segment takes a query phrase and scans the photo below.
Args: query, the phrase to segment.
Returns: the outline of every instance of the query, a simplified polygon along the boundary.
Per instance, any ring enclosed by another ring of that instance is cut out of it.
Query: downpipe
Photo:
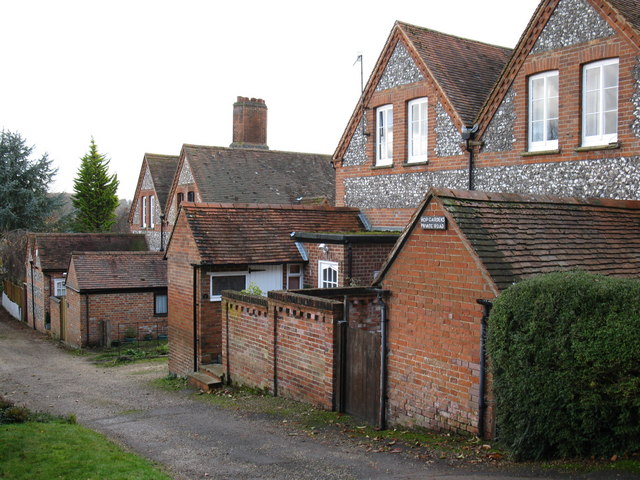
[[[486,331],[488,318],[493,304],[491,301],[483,299],[476,299],[477,303],[483,306],[484,310],[481,322],[480,355],[480,368],[479,391],[479,407],[478,430],[478,435],[480,438],[484,438],[486,428],[485,424],[486,404],[485,398],[486,382],[486,351],[485,353]]]
[[[381,325],[380,330],[381,334],[380,355],[380,381],[379,404],[379,408],[378,427],[383,430],[386,429],[386,401],[387,379],[387,323],[386,312],[387,308],[386,304],[382,298],[382,293],[379,291],[377,299],[381,306]]]

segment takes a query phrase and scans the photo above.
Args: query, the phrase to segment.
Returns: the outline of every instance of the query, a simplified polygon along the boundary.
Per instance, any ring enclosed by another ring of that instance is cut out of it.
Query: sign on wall
[[[421,226],[423,230],[447,230],[447,220],[445,216],[422,216],[421,219]]]

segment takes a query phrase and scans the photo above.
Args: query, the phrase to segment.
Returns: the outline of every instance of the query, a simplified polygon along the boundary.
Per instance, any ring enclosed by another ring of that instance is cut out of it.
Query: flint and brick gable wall
[[[561,196],[596,197],[623,199],[640,199],[640,154],[640,133],[636,127],[640,122],[640,70],[639,49],[625,37],[612,28],[586,0],[561,0],[530,54],[519,58],[519,68],[513,75],[508,93],[501,103],[497,113],[488,121],[481,139],[484,144],[476,156],[475,189],[483,191],[546,194]],[[582,148],[582,70],[585,64],[612,58],[619,58],[618,127],[618,144],[608,148]],[[528,82],[531,75],[558,70],[559,88],[559,123],[558,150],[543,153],[528,152]],[[593,26],[589,32],[571,31],[576,29],[558,28],[558,22],[573,19],[578,30],[588,23]],[[501,128],[492,128],[502,122]]]
[[[498,295],[452,224],[447,231],[422,230],[418,223],[384,278],[381,286],[391,292],[388,302],[388,421],[394,424],[477,433],[480,372],[480,344],[482,309],[475,299],[491,299]],[[423,215],[446,215],[441,208],[431,204]],[[492,426],[493,409],[490,401],[485,425]]]

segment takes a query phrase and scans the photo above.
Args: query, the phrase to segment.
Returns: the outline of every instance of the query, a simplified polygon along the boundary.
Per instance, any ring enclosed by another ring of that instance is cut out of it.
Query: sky
[[[229,146],[232,141],[232,107],[238,96],[263,98],[268,106],[267,142],[271,150],[333,154],[360,95],[360,65],[353,62],[362,54],[365,84],[396,20],[496,45],[514,47],[538,4],[538,0],[391,0],[326,0],[322,1],[254,0],[0,0],[2,19],[0,37],[3,71],[0,75],[0,129],[18,132],[34,149],[34,158],[46,153],[59,171],[50,190],[71,192],[81,158],[88,152],[91,138],[110,161],[110,172],[118,174],[120,198],[133,198],[144,153],[179,155],[182,144]]]

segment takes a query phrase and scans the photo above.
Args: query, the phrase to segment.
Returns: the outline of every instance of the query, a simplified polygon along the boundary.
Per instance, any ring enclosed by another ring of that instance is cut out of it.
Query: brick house
[[[481,339],[483,332],[483,307],[477,300],[487,304],[509,285],[538,274],[564,270],[582,270],[607,275],[640,278],[640,257],[636,254],[640,248],[640,202],[603,199],[585,199],[433,189],[428,193],[395,246],[374,285],[390,292],[387,304],[388,333],[387,416],[394,424],[417,425],[429,428],[465,431],[490,437],[495,431],[490,377],[485,373]]]
[[[474,190],[630,199],[640,199],[640,93],[640,5],[634,0],[543,0],[539,6],[513,52],[402,23],[396,23],[332,158],[336,169],[336,204],[361,208],[375,227],[403,227],[429,186]]]
[[[51,309],[50,298],[55,297],[61,297],[65,295],[65,280],[70,259],[73,251],[141,251],[148,250],[144,235],[132,234],[98,234],[76,233],[34,233],[28,235],[25,269],[26,311],[26,321],[33,328],[40,331],[47,332],[51,331]]]
[[[483,145],[474,147],[476,154],[473,188],[486,191],[536,193],[566,196],[640,199],[640,59],[640,5],[637,1],[617,0],[546,0],[541,2],[478,117],[478,137]]]
[[[297,204],[316,199],[323,199],[334,205],[335,175],[330,163],[330,156],[326,155],[269,150],[266,143],[267,129],[267,107],[264,100],[238,97],[233,110],[233,142],[229,148],[212,146],[183,145],[165,209],[169,228],[175,223],[179,205],[184,201],[196,203],[236,203]]]
[[[149,249],[153,251],[163,251],[167,243],[170,229],[165,219],[165,207],[172,182],[175,175],[178,160],[177,156],[151,154],[146,153],[143,160],[136,189],[131,206],[129,217],[129,222],[131,233],[140,233],[146,236]]]
[[[219,362],[221,352],[221,290],[242,290],[254,283],[265,293],[272,290],[295,289],[308,285],[338,286],[345,278],[341,267],[348,256],[348,246],[343,243],[324,244],[322,250],[316,241],[304,243],[304,232],[328,232],[355,242],[356,233],[365,231],[357,209],[322,205],[196,204],[183,202],[166,253],[168,262],[169,296],[170,371],[181,376],[198,369],[200,365]],[[388,240],[385,249],[361,250],[362,260],[376,265],[373,270],[379,269],[392,245]],[[320,269],[322,281],[317,279],[317,265]],[[374,234],[371,241],[381,243]]]
[[[59,337],[66,343],[75,347],[98,346],[110,346],[116,342],[121,343],[129,339],[137,340],[167,338],[167,265],[161,252],[146,252],[74,252],[71,257],[66,280],[66,314],[61,324]]]
[[[375,228],[403,229],[430,185],[466,185],[468,157],[460,133],[466,126],[471,129],[482,106],[510,56],[511,50],[453,36],[400,22],[396,22],[333,156],[333,163],[336,169],[336,204],[360,208]]]

